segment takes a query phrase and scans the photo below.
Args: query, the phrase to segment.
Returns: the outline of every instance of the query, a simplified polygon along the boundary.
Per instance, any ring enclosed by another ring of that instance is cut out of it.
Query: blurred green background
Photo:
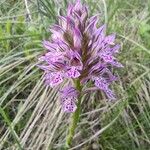
[[[44,85],[42,73],[36,66],[38,56],[44,53],[41,40],[50,38],[49,26],[57,22],[57,16],[60,14],[65,14],[68,3],[73,1],[61,0],[0,0],[0,149],[17,150],[17,149],[30,150],[35,150],[62,149],[65,139],[68,127],[69,119],[70,114],[64,114],[61,110],[56,89],[49,88]],[[87,0],[81,2],[86,2],[91,15],[98,14],[100,19],[98,24],[101,25],[107,23],[107,33],[117,33],[117,43],[121,43],[121,52],[118,58],[126,68],[115,70],[115,73],[121,78],[112,87],[117,94],[118,100],[113,103],[107,102],[105,96],[97,92],[90,95],[86,95],[83,100],[81,119],[75,135],[72,149],[83,150],[150,150],[150,58],[150,0]]]

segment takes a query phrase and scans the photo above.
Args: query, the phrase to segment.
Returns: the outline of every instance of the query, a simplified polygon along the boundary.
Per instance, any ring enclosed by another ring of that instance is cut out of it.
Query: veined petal
[[[72,15],[73,5],[71,4],[70,3],[67,9],[67,16],[71,16]]]
[[[118,44],[116,45],[110,49],[110,51],[112,54],[119,53],[120,45]]]
[[[123,68],[124,66],[115,59],[111,62],[109,63],[114,66],[119,68]]]
[[[81,22],[84,24],[85,23],[88,16],[88,11],[86,6],[84,6],[84,9],[81,16]]]
[[[101,53],[100,51],[100,53],[102,54],[111,55],[112,56],[117,53],[119,53],[120,45],[118,44],[113,47],[109,47],[109,46],[104,48]]]
[[[53,27],[49,29],[52,33],[52,37],[51,35],[53,41],[57,40],[58,39],[63,39],[63,34],[65,33],[64,29],[60,26],[58,25],[54,25]]]
[[[59,61],[51,62],[52,69],[53,67],[54,72],[57,71],[63,71],[66,67],[65,62],[64,64],[64,60],[57,60]]]
[[[66,18],[67,22],[67,31],[68,31],[72,32],[75,27],[75,24],[71,17],[67,16]]]
[[[108,98],[112,100],[115,100],[115,96],[112,90],[110,88],[109,90],[109,86],[108,88],[109,84],[105,79],[101,77],[96,77],[98,78],[94,78],[95,82],[95,86],[104,91]]]
[[[82,15],[82,11],[83,7],[80,0],[77,0],[77,1],[74,7],[73,6],[73,11],[77,12],[80,16]]]
[[[57,47],[57,45],[52,43],[48,41],[43,41],[43,46],[48,50],[52,52],[55,52]]]
[[[78,26],[82,24],[82,22],[81,18],[77,12],[73,12],[73,13],[75,20],[75,27],[80,27]]]
[[[115,76],[113,74],[108,68],[105,68],[102,73],[102,75],[106,75],[107,73],[107,77],[104,78],[107,78],[107,82],[110,83],[119,79]]]
[[[48,65],[53,65],[53,63],[57,62],[61,62],[63,65],[62,61],[64,58],[63,53],[59,52],[49,52],[44,55],[46,56],[41,56],[39,59],[40,62],[44,62],[43,61],[47,62]]]
[[[83,63],[82,63],[80,54],[78,52],[70,50],[70,51],[67,52],[67,57],[69,61],[69,66],[73,66],[77,68],[78,70],[82,70],[83,68]]]
[[[60,26],[59,25],[55,25],[53,26],[49,29],[53,34],[58,33],[64,33],[64,29]]]
[[[82,36],[79,29],[75,28],[74,31],[74,47],[79,50],[80,50],[81,46]]]
[[[94,37],[94,41],[98,41],[99,44],[102,42],[105,36],[106,29],[106,25],[104,25],[99,28],[95,30]]]
[[[91,68],[90,67],[89,74],[90,75],[92,76],[95,75],[97,76],[103,74],[104,69],[105,71],[106,65],[101,63],[101,64],[98,63],[95,65]]]
[[[62,16],[59,16],[59,23],[64,30],[67,30],[67,21],[66,17]]]
[[[94,17],[91,17],[89,21],[89,25],[86,27],[85,32],[87,34],[89,34],[87,35],[91,37],[94,33],[94,32],[96,29],[96,25],[98,21],[98,20],[97,16],[92,16]]]
[[[60,53],[64,52],[64,53],[69,50],[69,46],[68,45],[65,41],[61,39],[58,39],[53,42],[57,45],[57,49],[56,49],[58,53]]]
[[[77,90],[73,87],[70,85],[67,86],[62,88],[64,89],[60,90],[60,93],[61,97],[72,97],[77,98],[78,94]]]
[[[108,98],[108,99],[113,100],[117,99],[116,98],[114,93],[111,89],[107,89],[103,91],[106,93],[106,94]]]
[[[105,42],[110,45],[114,45],[114,43],[116,35],[115,34],[111,34],[111,35],[106,36],[104,42]]]
[[[63,53],[59,52],[54,52],[56,53],[52,52],[54,53],[51,52],[49,52],[45,54],[45,57],[51,61],[52,62],[54,62],[60,59],[63,59],[64,55],[63,57]]]
[[[47,72],[48,71],[50,71],[50,67],[47,65],[37,65],[39,68]]]

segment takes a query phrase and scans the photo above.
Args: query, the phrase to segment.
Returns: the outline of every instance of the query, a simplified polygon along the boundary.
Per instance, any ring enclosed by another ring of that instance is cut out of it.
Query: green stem
[[[78,99],[77,107],[76,111],[72,114],[71,121],[69,128],[69,130],[66,140],[66,148],[69,148],[71,145],[73,137],[75,133],[75,130],[77,126],[77,124],[79,120],[81,109],[81,94]],[[77,80],[75,84],[77,90],[81,92],[82,88],[80,84],[80,80]]]

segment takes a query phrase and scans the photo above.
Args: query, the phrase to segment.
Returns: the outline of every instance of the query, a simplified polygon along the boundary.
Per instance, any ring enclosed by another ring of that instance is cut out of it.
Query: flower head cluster
[[[105,35],[106,26],[104,25],[98,28],[97,27],[98,17],[96,16],[88,17],[88,10],[86,6],[81,4],[80,0],[77,0],[76,4],[68,6],[67,12],[67,16],[59,16],[58,21],[59,19],[59,24],[51,27],[50,30],[52,33],[51,40],[43,42],[44,47],[48,50],[46,54],[39,58],[40,63],[39,67],[45,72],[45,80],[46,84],[52,87],[58,86],[61,83],[66,79],[71,79],[73,80],[77,78],[79,79],[81,84],[84,84],[91,80],[93,84],[101,90],[105,92],[105,93],[109,99],[115,99],[114,93],[112,91],[109,87],[110,85],[116,78],[112,73],[110,69],[113,67],[123,67],[116,59],[114,55],[119,52],[120,46],[115,44],[115,34]],[[69,86],[64,88],[61,92],[61,101],[64,111],[69,112],[73,112],[76,110],[77,90],[69,85]]]

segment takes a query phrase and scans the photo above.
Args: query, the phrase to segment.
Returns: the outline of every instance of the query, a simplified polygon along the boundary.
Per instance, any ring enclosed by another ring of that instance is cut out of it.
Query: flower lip
[[[63,80],[62,73],[60,72],[54,73],[56,72],[52,73],[46,73],[45,77],[45,81],[46,85],[48,85],[52,87],[54,87],[58,85],[63,82]]]
[[[64,111],[70,113],[70,112],[74,112],[75,111],[77,107],[75,103],[76,103],[77,99],[79,93],[78,92],[75,88],[70,85],[69,85],[65,87],[64,86],[63,90],[60,91],[61,103],[62,107]]]

